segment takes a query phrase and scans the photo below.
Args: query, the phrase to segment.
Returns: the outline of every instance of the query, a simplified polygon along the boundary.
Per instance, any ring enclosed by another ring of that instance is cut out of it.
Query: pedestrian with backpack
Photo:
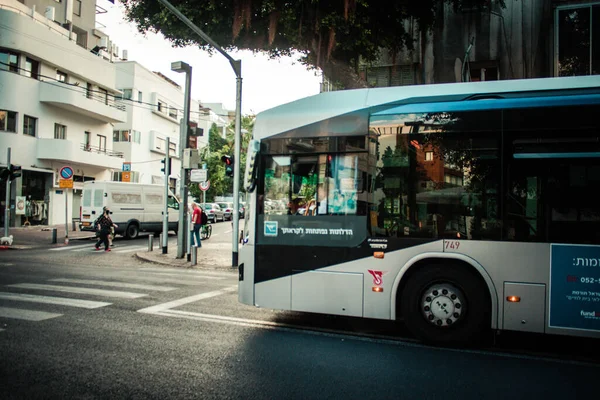
[[[110,217],[110,211],[107,207],[103,207],[103,212],[101,216],[95,221],[94,225],[99,239],[95,246],[95,250],[100,250],[100,246],[103,242],[105,247],[105,252],[111,251],[109,247],[109,236],[111,233],[111,228],[117,227],[117,225],[113,223]]]

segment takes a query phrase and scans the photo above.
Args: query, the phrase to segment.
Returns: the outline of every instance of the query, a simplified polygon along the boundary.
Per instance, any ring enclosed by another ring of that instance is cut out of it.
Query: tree
[[[232,122],[228,128],[227,138],[223,138],[221,133],[216,124],[212,125],[209,131],[209,142],[208,151],[204,151],[202,158],[207,164],[208,174],[210,182],[210,187],[206,194],[207,202],[213,202],[216,196],[231,196],[233,192],[233,178],[225,176],[225,167],[220,158],[224,155],[233,155],[234,151],[234,122]],[[241,124],[242,134],[240,160],[235,162],[240,162],[240,190],[243,191],[243,179],[245,171],[247,149],[252,135],[254,120],[254,116],[242,116]],[[191,184],[189,188],[192,196],[199,201],[204,198],[197,184]]]
[[[345,88],[366,87],[366,82],[357,76],[358,61],[375,61],[381,49],[387,49],[393,56],[404,49],[414,49],[412,33],[404,29],[406,19],[413,18],[424,31],[432,28],[444,3],[451,4],[457,10],[463,7],[475,7],[489,4],[489,0],[346,0],[341,1],[319,0],[173,0],[169,1],[215,41],[226,50],[243,49],[267,53],[274,58],[291,55],[295,50],[303,54],[299,61],[311,68],[320,68],[330,80]],[[156,0],[123,0],[128,20],[135,23],[142,34],[148,31],[160,32],[176,46],[199,45],[201,49],[214,50],[181,22]]]

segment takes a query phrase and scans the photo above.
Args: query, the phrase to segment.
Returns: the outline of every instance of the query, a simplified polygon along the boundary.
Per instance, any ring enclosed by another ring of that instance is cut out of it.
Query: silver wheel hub
[[[463,314],[464,303],[464,296],[461,291],[451,284],[445,283],[440,283],[431,286],[426,289],[421,299],[421,311],[426,320],[435,326],[446,327],[456,324],[461,318]]]

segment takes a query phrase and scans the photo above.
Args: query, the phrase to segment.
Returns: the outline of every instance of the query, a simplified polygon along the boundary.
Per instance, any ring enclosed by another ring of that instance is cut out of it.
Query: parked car
[[[224,221],[224,219],[225,219],[223,210],[220,208],[218,204],[214,203],[202,203],[201,206],[206,214],[207,214],[208,220],[209,222],[214,223],[220,220],[220,221]]]
[[[231,220],[233,219],[233,212],[234,208],[233,203],[225,202],[220,202],[216,204],[223,210],[224,215],[224,219]]]

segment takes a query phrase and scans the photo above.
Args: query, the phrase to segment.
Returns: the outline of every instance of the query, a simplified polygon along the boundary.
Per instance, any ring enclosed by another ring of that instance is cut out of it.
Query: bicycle
[[[203,225],[201,229],[201,240],[204,240],[209,239],[212,233],[212,226],[207,224],[208,225]]]

